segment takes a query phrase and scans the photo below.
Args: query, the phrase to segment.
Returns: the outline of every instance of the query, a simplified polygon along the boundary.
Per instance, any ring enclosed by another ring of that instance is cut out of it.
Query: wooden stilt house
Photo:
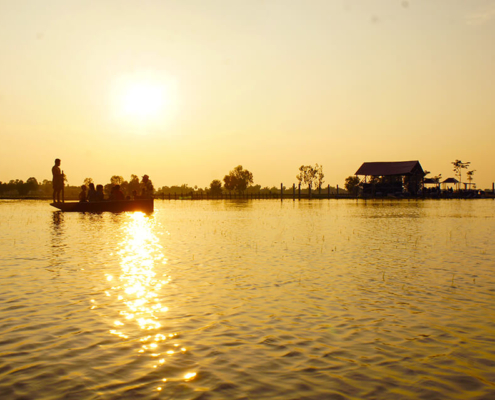
[[[425,175],[424,171],[419,161],[403,161],[395,162],[364,162],[354,175],[364,176],[363,187],[363,193],[375,196],[400,195],[409,195],[416,196],[421,187],[423,179]]]

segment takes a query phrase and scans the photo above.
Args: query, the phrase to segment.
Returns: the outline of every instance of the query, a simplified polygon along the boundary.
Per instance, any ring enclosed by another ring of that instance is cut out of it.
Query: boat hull
[[[89,202],[64,202],[50,203],[50,205],[64,212],[93,212],[97,213],[104,212],[112,212],[119,213],[117,212],[139,211],[147,213],[153,212],[154,206],[154,199],[139,199],[137,200],[109,201]]]

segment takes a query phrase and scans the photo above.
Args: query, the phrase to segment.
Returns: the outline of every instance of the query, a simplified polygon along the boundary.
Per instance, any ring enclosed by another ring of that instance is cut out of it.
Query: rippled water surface
[[[495,399],[495,201],[368,201],[332,200],[291,202],[269,201],[156,201],[154,214],[62,214],[41,201],[0,201],[0,399],[121,399],[150,398],[177,399],[442,399]]]

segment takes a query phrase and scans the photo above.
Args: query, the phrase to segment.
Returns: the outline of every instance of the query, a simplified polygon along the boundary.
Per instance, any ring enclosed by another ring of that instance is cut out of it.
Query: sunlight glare
[[[113,115],[115,122],[130,132],[135,133],[145,133],[165,129],[170,121],[170,118],[176,113],[178,105],[177,86],[175,79],[162,72],[145,72],[141,71],[133,74],[124,75],[116,77],[113,83],[111,95],[112,99]]]
[[[126,91],[123,100],[123,107],[125,113],[134,117],[145,119],[154,116],[155,116],[164,108],[165,96],[164,88],[159,86],[155,86],[151,84],[138,83],[130,86]]]

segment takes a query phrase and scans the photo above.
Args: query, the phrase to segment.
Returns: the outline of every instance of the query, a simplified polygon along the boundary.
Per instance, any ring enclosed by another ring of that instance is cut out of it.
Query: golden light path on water
[[[133,340],[138,335],[141,346],[138,352],[151,358],[150,368],[158,368],[167,362],[167,358],[177,353],[182,353],[188,351],[173,340],[179,334],[172,332],[163,334],[166,329],[163,324],[168,307],[161,302],[160,298],[167,285],[170,281],[170,277],[165,274],[158,275],[155,267],[167,263],[155,231],[157,231],[156,220],[151,216],[138,212],[127,215],[129,218],[122,227],[124,231],[123,240],[120,242],[116,253],[120,259],[121,275],[116,277],[106,273],[106,279],[114,285],[106,292],[106,296],[116,296],[119,303],[123,306],[119,313],[120,317],[113,322],[114,328],[110,330],[111,334],[126,340]],[[181,379],[188,381],[196,376],[195,372],[189,371]],[[167,381],[169,377],[162,377],[162,384]],[[161,391],[164,387],[158,386],[156,390]]]

